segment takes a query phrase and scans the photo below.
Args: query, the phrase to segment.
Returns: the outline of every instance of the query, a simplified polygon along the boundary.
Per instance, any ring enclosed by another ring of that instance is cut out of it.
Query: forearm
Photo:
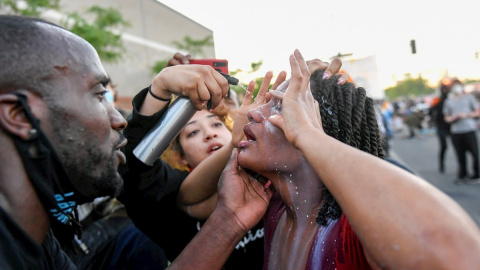
[[[378,158],[348,146],[326,135],[318,130],[309,130],[302,133],[297,145],[339,204],[362,243],[364,248],[380,266],[385,264],[387,268],[428,269],[445,267],[455,263],[467,265],[477,259],[473,254],[480,252],[480,242],[479,231],[475,224],[462,208],[447,196],[423,180]],[[349,169],[339,169],[343,165],[347,165]]]
[[[178,197],[178,201],[179,205],[184,206],[192,205],[204,201],[217,192],[217,184],[221,174],[225,167],[233,150],[233,146],[231,144],[227,144],[215,153],[200,163],[188,176],[181,185]]]
[[[221,269],[235,247],[245,234],[245,230],[239,226],[234,216],[226,212],[216,210],[206,222],[202,228],[182,252],[173,262],[168,269],[193,269],[197,270],[206,269]]]
[[[214,193],[212,196],[205,200],[201,202],[196,204],[186,205],[180,205],[180,208],[191,217],[201,220],[206,220],[212,213],[214,211],[218,201],[218,193]]]

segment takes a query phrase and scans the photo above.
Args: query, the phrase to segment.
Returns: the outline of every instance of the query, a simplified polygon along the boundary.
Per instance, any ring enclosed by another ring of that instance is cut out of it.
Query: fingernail
[[[268,181],[264,186],[263,188],[266,189],[271,185],[271,181],[269,179]]]
[[[331,76],[330,75],[328,72],[324,72],[322,79],[327,79]]]
[[[342,84],[344,81],[342,78],[339,78],[337,84]]]

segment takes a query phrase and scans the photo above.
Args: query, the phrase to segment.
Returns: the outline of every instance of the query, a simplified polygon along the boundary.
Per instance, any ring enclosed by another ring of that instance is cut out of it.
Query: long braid
[[[352,91],[352,87],[347,87],[342,91],[344,98],[344,107],[343,105],[344,117],[342,117],[346,120],[341,122],[345,123],[343,128],[344,132],[343,136],[345,137],[344,142],[349,145],[352,145],[353,137],[352,115],[353,111],[352,109],[353,107],[352,99],[353,95]]]
[[[366,95],[366,91],[362,88],[358,88],[357,90],[352,93],[354,93],[354,97],[353,98],[355,106],[353,106],[352,118],[352,122],[353,134],[355,144],[351,145],[355,147],[360,150],[361,140],[361,130],[362,116],[364,108],[364,102]],[[354,88],[353,84],[347,87]]]
[[[378,125],[377,119],[376,118],[376,114],[374,110],[370,110],[370,108],[373,108],[374,104],[373,100],[369,97],[366,100],[366,110],[365,108],[367,120],[367,124],[370,128]],[[372,155],[378,156],[377,152],[378,146],[377,142],[379,142],[378,139],[377,134],[375,129],[371,129],[370,132],[370,141],[369,139],[370,145],[370,149],[369,153],[374,154]]]
[[[370,132],[367,120],[366,110],[363,110],[362,114],[361,131],[361,135],[360,133],[361,139],[360,151],[361,150],[370,153]]]
[[[326,134],[349,145],[366,152],[383,158],[383,152],[381,149],[380,136],[372,99],[367,97],[365,89],[361,88],[356,88],[354,84],[348,83],[340,86],[337,84],[338,78],[334,76],[327,80],[322,79],[323,71],[319,70],[312,74],[310,82],[312,94],[314,98],[319,104],[320,114],[322,118],[322,125]],[[322,197],[321,208],[316,219],[317,223],[322,226],[326,226],[329,219],[335,220],[340,218],[342,214],[342,210],[333,196],[325,186],[322,191]]]

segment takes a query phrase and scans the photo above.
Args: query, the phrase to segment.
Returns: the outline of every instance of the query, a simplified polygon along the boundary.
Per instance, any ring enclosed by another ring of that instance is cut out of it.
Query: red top
[[[359,269],[371,269],[365,257],[362,246],[360,242],[345,216],[342,214],[341,218],[337,220],[329,220],[326,227],[318,225],[318,231],[312,243],[305,270],[332,269],[330,270]],[[285,206],[278,193],[273,196],[268,209],[264,217],[265,242],[264,257],[264,270],[268,269],[268,265],[271,247],[271,243],[274,231],[282,213],[285,211]]]

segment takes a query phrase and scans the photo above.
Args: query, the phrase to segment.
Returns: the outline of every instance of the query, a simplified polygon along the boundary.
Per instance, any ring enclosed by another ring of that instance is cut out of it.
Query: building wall
[[[156,61],[170,59],[177,50],[174,46],[172,41],[180,41],[187,35],[195,39],[201,39],[214,34],[211,30],[203,26],[155,0],[84,0],[80,1],[62,0],[60,4],[62,12],[68,13],[76,11],[81,12],[94,5],[98,5],[102,7],[112,7],[120,11],[124,18],[132,25],[124,30],[123,38],[126,51],[124,59],[115,64],[103,63],[106,70],[112,78],[120,97],[124,96],[131,97],[143,88],[149,85],[155,75],[150,70]],[[205,48],[205,57],[215,58],[215,52],[214,47]]]

